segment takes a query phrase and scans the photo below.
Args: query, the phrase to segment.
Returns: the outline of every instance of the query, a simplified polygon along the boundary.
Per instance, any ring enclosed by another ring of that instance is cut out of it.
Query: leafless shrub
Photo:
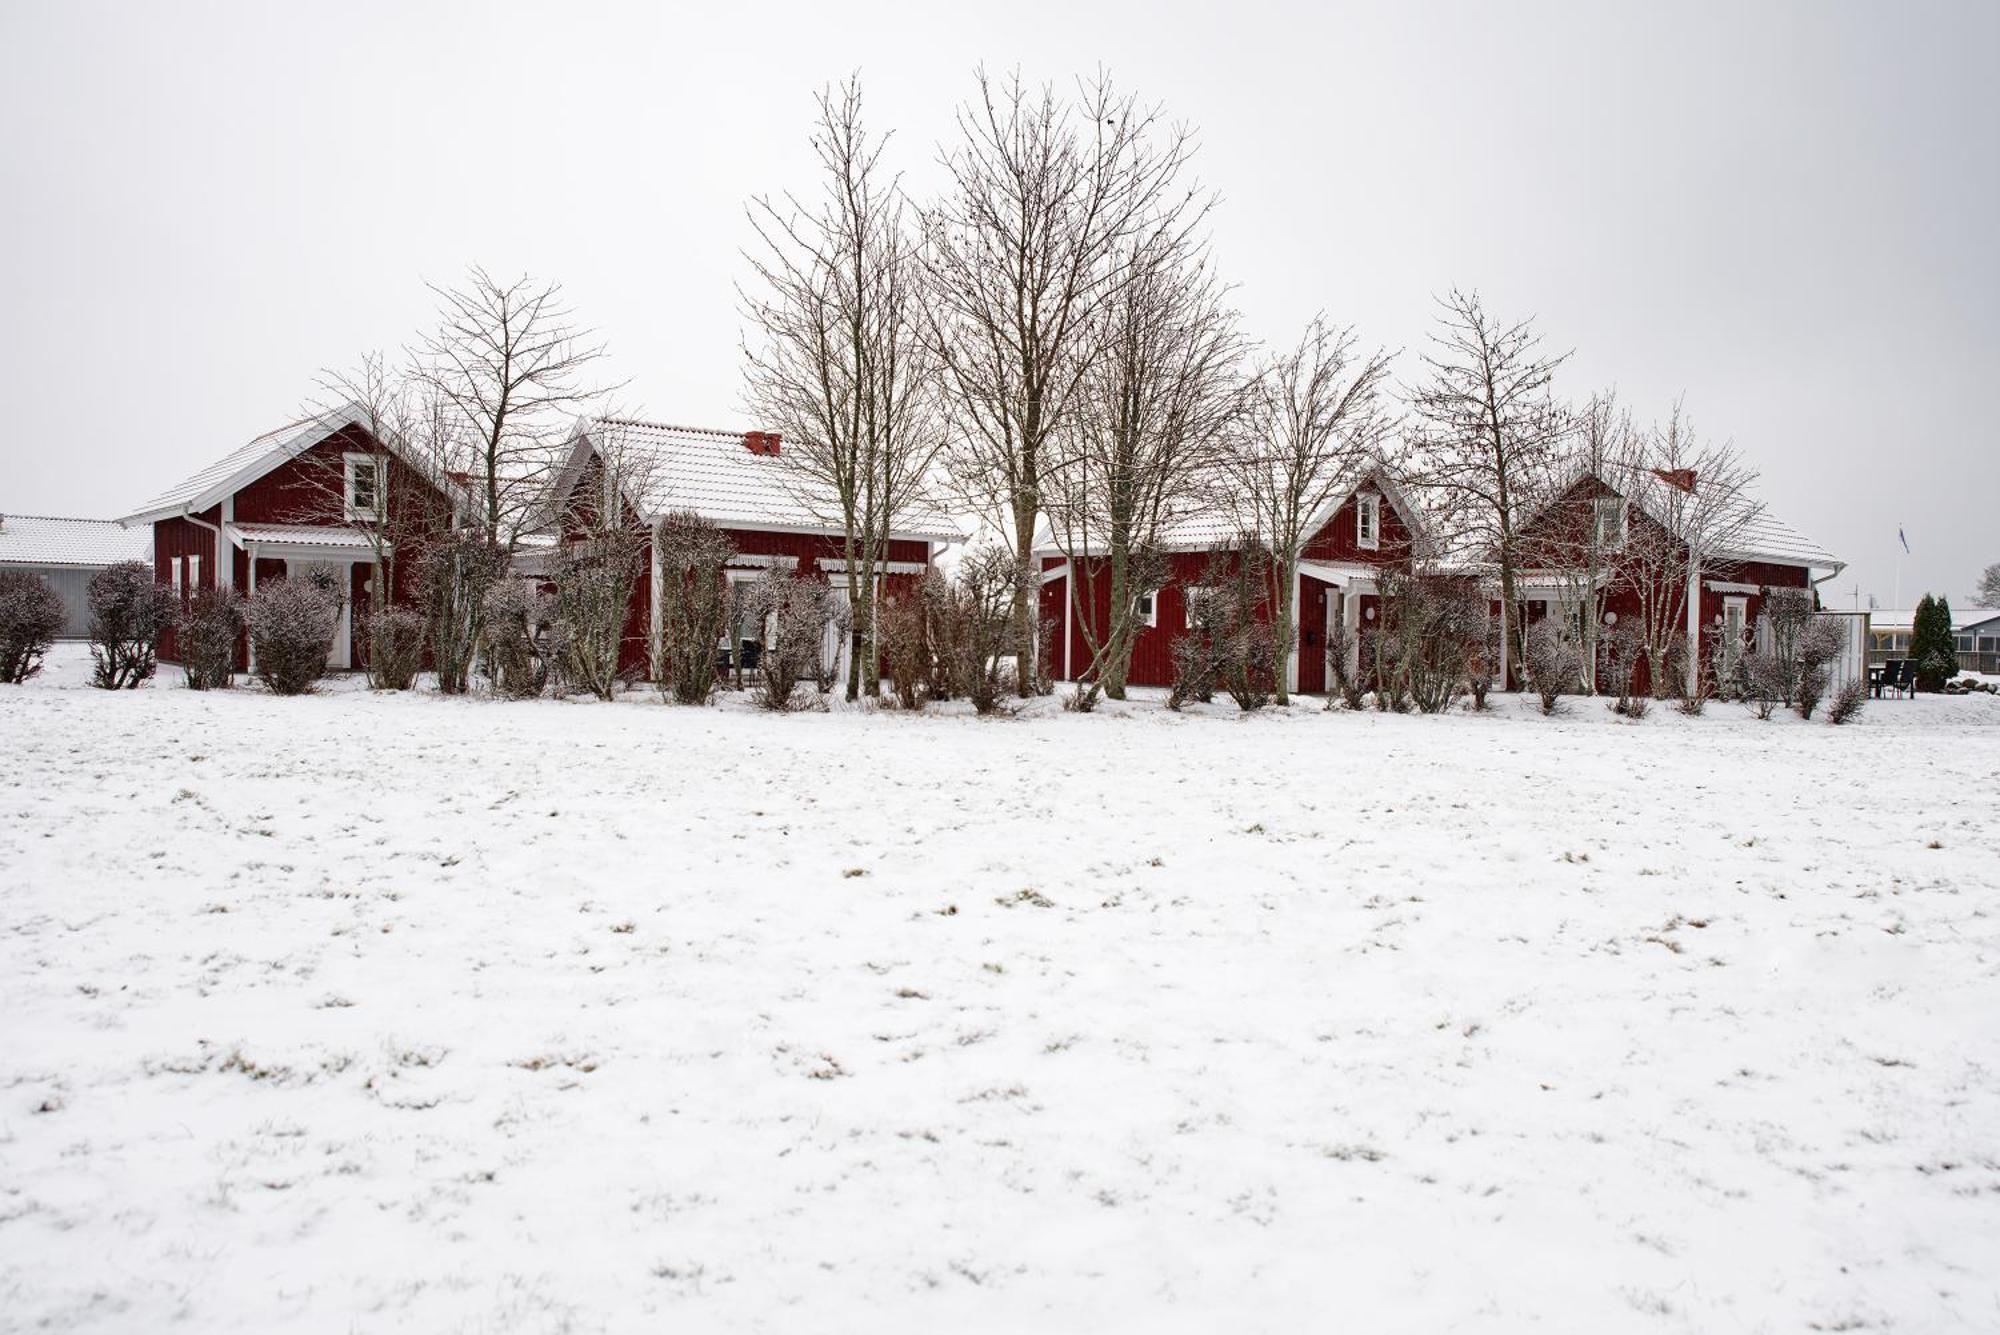
[[[1841,656],[1845,638],[1840,627],[1830,621],[1813,617],[1796,640],[1797,674],[1796,701],[1801,718],[1809,720],[1827,692],[1833,663]]]
[[[367,645],[366,675],[370,686],[378,690],[407,690],[412,688],[422,667],[425,644],[426,621],[421,613],[408,607],[387,604],[362,614],[362,629]]]
[[[938,638],[950,599],[949,585],[940,571],[928,568],[915,584],[885,598],[879,619],[896,701],[905,710],[921,710],[930,700],[941,698]]]
[[[1758,720],[1769,720],[1791,690],[1791,665],[1777,654],[1762,649],[1745,653],[1742,663],[1743,700]]]
[[[1018,687],[1001,658],[1009,646],[1018,594],[1039,584],[1033,563],[1019,560],[1012,552],[995,545],[974,550],[961,563],[949,591],[941,643],[942,674],[953,695],[969,699],[980,715],[997,712],[1006,692]]]
[[[1556,618],[1546,618],[1531,625],[1524,639],[1524,667],[1529,687],[1536,695],[1543,715],[1553,715],[1562,711],[1562,695],[1575,693],[1581,686],[1582,661],[1580,647]]]
[[[171,623],[177,610],[172,590],[156,582],[152,567],[142,560],[115,563],[94,574],[87,587],[94,685],[104,689],[133,689],[154,675],[157,664],[157,646],[160,633]]]
[[[1329,627],[1326,647],[1328,679],[1334,689],[1329,693],[1328,708],[1332,708],[1337,700],[1350,710],[1358,710],[1363,707],[1366,694],[1365,677],[1361,670],[1362,658],[1359,645],[1360,637],[1342,621],[1336,621]]]
[[[422,608],[428,621],[433,664],[442,694],[464,694],[481,640],[486,593],[506,570],[507,554],[481,533],[465,530],[443,536],[428,548],[421,559]]]
[[[557,653],[554,599],[524,579],[508,578],[494,583],[486,593],[483,611],[486,668],[496,693],[508,699],[533,699],[546,690]]]
[[[824,668],[829,630],[847,631],[841,607],[831,586],[820,578],[769,568],[748,587],[746,606],[748,617],[765,622],[767,633],[758,664],[758,701],[765,708],[780,712],[794,707],[797,687],[810,680],[819,685],[822,694],[832,685]]]
[[[1613,695],[1612,712],[1626,717],[1643,717],[1647,710],[1632,688],[1636,673],[1636,666],[1643,651],[1642,639],[1633,627],[1617,625],[1599,635],[1597,643],[1597,688],[1600,693],[1608,692]]]
[[[1465,689],[1474,662],[1483,658],[1490,614],[1486,597],[1471,581],[1424,571],[1405,572],[1389,568],[1379,574],[1381,632],[1385,642],[1393,645],[1394,662],[1385,678],[1392,708],[1406,698],[1419,712],[1434,714],[1447,710]]]
[[[706,704],[715,687],[717,647],[735,622],[732,618],[732,594],[725,575],[726,564],[735,554],[734,544],[710,521],[688,510],[668,514],[661,522],[656,573],[660,591],[661,621],[654,655],[663,688],[679,703],[690,705]]]
[[[1829,722],[1835,725],[1846,724],[1859,715],[1867,702],[1867,684],[1863,679],[1856,677],[1848,681],[1834,694],[1827,707],[1827,717]]]
[[[643,565],[645,533],[635,527],[609,527],[582,540],[566,543],[549,558],[546,569],[553,591],[553,620],[560,629],[561,651],[555,666],[565,687],[585,691],[604,701],[613,699],[621,678],[621,658],[632,595]]]
[[[1212,561],[1201,582],[1184,589],[1188,624],[1185,634],[1173,642],[1170,654],[1174,674],[1166,702],[1168,709],[1178,711],[1190,700],[1210,704],[1225,667],[1227,636],[1224,599],[1218,596],[1226,579],[1217,563]]]
[[[237,643],[244,624],[242,598],[231,592],[200,588],[182,607],[176,625],[176,643],[189,690],[223,689],[232,686]]]
[[[304,694],[325,672],[339,621],[339,602],[324,586],[301,576],[263,583],[248,600],[246,611],[256,676],[276,695]]]
[[[1219,661],[1218,683],[1244,713],[1260,709],[1272,700],[1276,691],[1272,627],[1259,615],[1272,579],[1273,559],[1270,550],[1258,541],[1241,539],[1233,552],[1217,553],[1203,582],[1213,590],[1205,596],[1213,605],[1215,643]]]
[[[0,570],[0,682],[20,684],[39,672],[42,661],[64,624],[65,612],[60,595],[41,577],[24,571]]]

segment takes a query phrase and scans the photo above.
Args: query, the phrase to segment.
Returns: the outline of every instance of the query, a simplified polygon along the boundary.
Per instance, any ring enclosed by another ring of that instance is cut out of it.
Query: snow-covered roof
[[[1159,547],[1166,551],[1209,551],[1230,547],[1255,523],[1234,499],[1239,487],[1221,472],[1212,477],[1189,488],[1190,500],[1161,523]],[[1430,542],[1430,517],[1396,481],[1386,465],[1370,461],[1336,486],[1330,501],[1306,527],[1308,534],[1320,531],[1358,491],[1371,486],[1382,492],[1422,543]],[[1045,516],[1038,522],[1035,546],[1040,555],[1063,555],[1051,522]]]
[[[127,560],[149,560],[151,553],[151,531],[133,531],[112,520],[6,514],[0,517],[0,564],[48,566],[104,566]]]
[[[627,497],[648,521],[677,510],[691,510],[724,527],[840,533],[840,512],[832,490],[783,453],[755,453],[748,447],[746,432],[678,427],[629,419],[605,418],[584,422],[557,477],[552,498],[567,498],[593,450],[620,463],[638,493]],[[894,537],[954,542],[964,536],[955,520],[928,504],[906,505],[891,526]]]
[[[243,547],[252,542],[262,545],[352,548],[369,548],[372,544],[368,535],[356,529],[348,527],[268,524],[226,524],[224,529],[235,546]]]
[[[1799,532],[1753,496],[1746,495],[1738,502],[1740,519],[1719,511],[1709,530],[1733,532],[1727,547],[1706,554],[1712,557],[1743,561],[1754,560],[1826,570],[1840,570],[1845,564]],[[1663,509],[1673,485],[1650,468],[1625,468],[1596,479],[1668,527],[1675,527]],[[1578,468],[1550,492],[1552,498],[1534,518],[1554,507],[1576,484],[1597,473],[1585,465]]]
[[[363,404],[351,402],[264,433],[164,491],[119,522],[129,526],[189,512],[200,512],[349,426],[367,427],[371,418]],[[448,495],[459,495],[463,488],[391,438],[382,443]]]

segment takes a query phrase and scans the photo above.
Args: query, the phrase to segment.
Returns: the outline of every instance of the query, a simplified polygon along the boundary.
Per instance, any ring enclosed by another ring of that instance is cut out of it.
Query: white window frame
[[[1160,589],[1141,590],[1135,597],[1134,607],[1139,613],[1140,624],[1150,628],[1157,627],[1160,596]]]
[[[1190,585],[1183,588],[1184,625],[1188,630],[1196,627],[1195,615],[1198,605],[1203,599],[1212,595],[1212,590],[1195,585]]]
[[[1357,512],[1356,543],[1359,548],[1369,550],[1379,549],[1381,525],[1381,497],[1373,492],[1357,496]]]
[[[386,494],[388,486],[387,458],[374,454],[360,453],[348,453],[343,456],[343,510],[345,518],[351,521],[381,522],[386,512]],[[361,472],[360,465],[365,465],[373,470],[375,483],[374,507],[366,510],[355,503],[355,483]]]
[[[182,556],[176,556],[169,559],[171,591],[178,597],[182,595],[184,587],[184,571],[186,558]]]
[[[1597,497],[1593,503],[1594,538],[1600,550],[1610,552],[1621,552],[1626,544],[1627,534],[1627,520],[1626,503],[1622,497]],[[1607,516],[1616,515],[1616,538],[1608,541],[1605,534],[1605,523]]]
[[[1734,667],[1743,650],[1748,626],[1747,597],[1738,595],[1725,597],[1722,627],[1726,647],[1725,663],[1730,669]]]
[[[188,556],[189,571],[187,585],[190,594],[198,592],[201,586],[201,571],[202,559],[199,554],[192,554]]]

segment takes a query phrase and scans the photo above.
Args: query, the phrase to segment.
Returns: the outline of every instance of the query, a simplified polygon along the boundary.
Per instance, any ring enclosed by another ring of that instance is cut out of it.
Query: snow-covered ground
[[[1988,1331],[2000,1328],[2000,697],[1876,702],[1853,727],[1752,720],[1735,706],[1623,723],[1592,702],[1547,721],[1510,699],[1493,716],[1171,715],[1155,705],[1007,720],[676,709],[653,702],[508,704],[334,690],[318,697],[84,690],[73,651],[42,681],[0,695],[0,1327],[73,1331],[1115,1330]]]

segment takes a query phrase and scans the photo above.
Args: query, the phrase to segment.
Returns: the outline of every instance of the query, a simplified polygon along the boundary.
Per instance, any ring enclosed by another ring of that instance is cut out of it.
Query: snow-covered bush
[[[1530,690],[1536,695],[1542,714],[1551,715],[1561,712],[1563,695],[1576,692],[1581,684],[1582,654],[1579,645],[1557,618],[1547,617],[1530,626],[1524,639],[1524,673]]]
[[[156,670],[158,638],[171,623],[177,610],[173,590],[157,582],[152,567],[144,561],[125,561],[107,567],[93,575],[88,586],[93,684],[104,689],[131,689],[150,678]]]
[[[613,698],[621,677],[621,661],[632,594],[644,566],[644,531],[620,526],[559,548],[548,560],[547,572],[554,591],[553,613],[562,645],[556,671],[565,687],[586,691],[605,701]]]
[[[255,674],[275,695],[304,694],[325,673],[339,621],[339,600],[322,585],[306,578],[290,578],[263,583],[249,599],[246,610]]]
[[[763,621],[768,631],[758,662],[758,702],[767,709],[782,711],[793,708],[797,686],[810,680],[824,696],[833,682],[825,650],[830,630],[845,636],[848,629],[846,611],[830,585],[820,578],[769,568],[748,587],[746,609],[750,618]]]
[[[1268,592],[1272,566],[1269,550],[1255,540],[1242,540],[1234,551],[1219,552],[1211,558],[1200,583],[1200,614],[1209,647],[1214,682],[1246,713],[1268,705],[1275,691],[1272,629],[1259,615]]]
[[[1222,606],[1218,593],[1223,572],[1212,562],[1201,582],[1184,590],[1188,625],[1185,634],[1173,642],[1170,652],[1173,676],[1166,703],[1169,709],[1179,711],[1189,699],[1205,704],[1211,702],[1224,664],[1224,636],[1221,632]]]
[[[537,698],[547,686],[553,654],[553,599],[525,580],[509,578],[494,583],[486,593],[482,615],[486,648],[485,665],[496,693],[511,700]]]
[[[1841,725],[1849,722],[1860,714],[1868,699],[1866,681],[1857,677],[1848,681],[1834,694],[1827,707],[1828,721],[1835,725]]]
[[[1406,702],[1425,714],[1444,712],[1466,689],[1474,664],[1483,658],[1490,614],[1487,599],[1472,582],[1425,571],[1404,572],[1389,568],[1379,574],[1381,635],[1378,658],[1386,644],[1394,665],[1384,678],[1388,707],[1397,708]]]
[[[1003,657],[1012,640],[1012,606],[1016,591],[1034,592],[1039,582],[1032,564],[1018,561],[1011,552],[997,546],[984,546],[966,555],[949,587],[938,638],[941,679],[952,696],[969,699],[980,715],[996,712],[1014,683]]]
[[[661,523],[655,577],[659,581],[661,620],[654,656],[662,688],[681,704],[706,704],[715,686],[717,648],[730,626],[731,597],[724,570],[735,551],[734,544],[711,521],[684,510],[667,515]]]
[[[441,693],[464,694],[481,642],[485,593],[506,570],[507,555],[484,535],[470,530],[447,534],[425,548],[419,564],[423,611],[428,623],[432,660]]]
[[[362,627],[367,643],[366,673],[370,686],[379,690],[406,690],[412,687],[422,666],[426,628],[425,618],[413,609],[392,605],[373,610],[365,616]]]
[[[23,571],[0,570],[0,682],[20,683],[38,673],[43,658],[64,624],[66,614],[59,594],[42,577]]]
[[[930,699],[940,698],[938,637],[950,600],[950,588],[943,574],[932,567],[912,585],[886,597],[878,609],[878,622],[896,700],[905,710],[921,710]]]
[[[1797,656],[1795,697],[1800,717],[1810,720],[1817,706],[1825,697],[1831,676],[1832,665],[1838,660],[1844,647],[1845,636],[1840,626],[1831,621],[1814,617],[1797,638],[1795,651]]]
[[[1327,679],[1330,687],[1327,706],[1330,710],[1338,702],[1350,710],[1362,709],[1366,692],[1359,649],[1359,637],[1342,621],[1333,622],[1327,633]],[[1354,659],[1354,668],[1349,667],[1350,658]]]
[[[176,624],[176,643],[188,688],[196,690],[221,689],[232,686],[236,648],[244,624],[242,600],[235,592],[206,589],[198,590],[182,608]]]
[[[1610,707],[1614,713],[1630,717],[1643,717],[1651,700],[1632,691],[1637,665],[1643,649],[1641,637],[1633,627],[1615,625],[1600,636],[1598,642],[1597,689],[1599,693],[1610,693],[1614,697]]]

